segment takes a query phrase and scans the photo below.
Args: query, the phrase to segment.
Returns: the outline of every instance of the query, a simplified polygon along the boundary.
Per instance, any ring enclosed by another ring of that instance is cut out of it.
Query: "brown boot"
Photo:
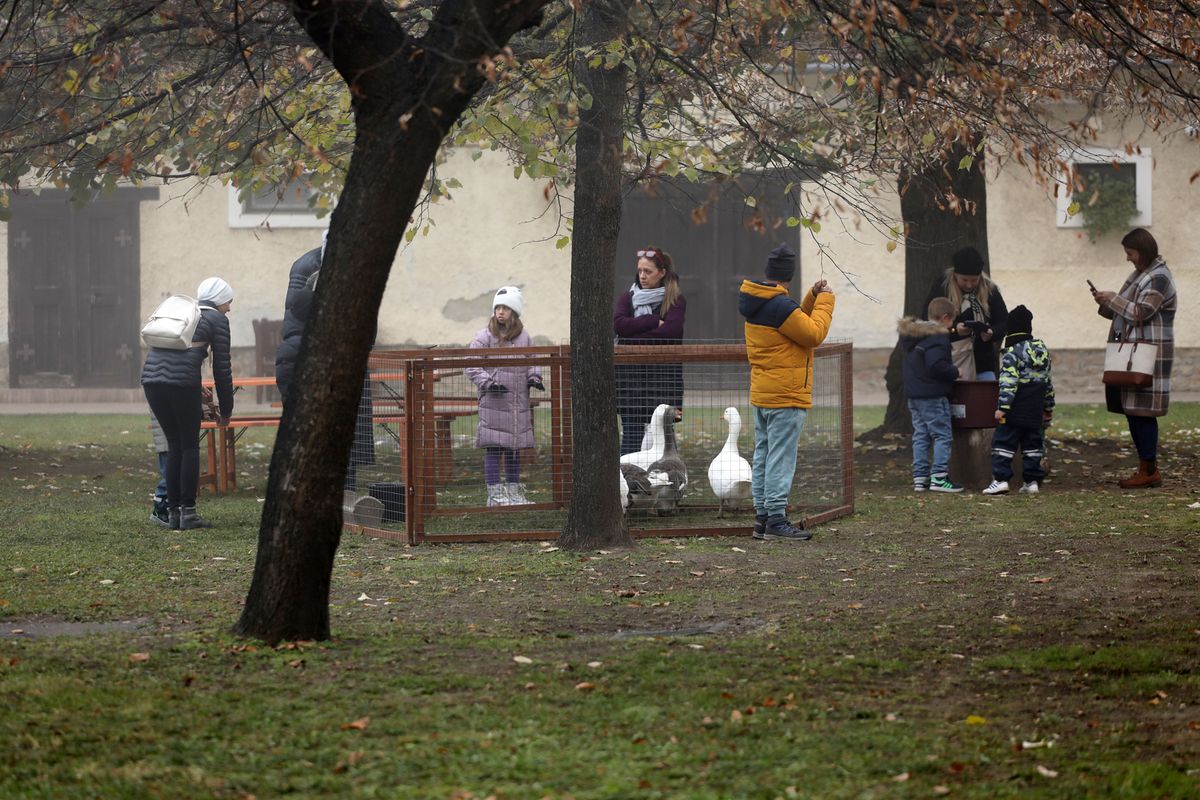
[[[1131,478],[1119,480],[1119,486],[1126,489],[1135,488],[1157,487],[1161,486],[1162,480],[1161,474],[1157,467],[1156,460],[1140,460],[1137,472]]]

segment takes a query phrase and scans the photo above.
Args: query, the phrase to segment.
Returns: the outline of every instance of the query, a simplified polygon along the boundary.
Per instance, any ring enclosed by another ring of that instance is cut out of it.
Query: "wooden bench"
[[[199,479],[199,488],[206,488],[214,494],[237,490],[237,463],[236,448],[237,442],[249,428],[278,427],[282,418],[278,414],[233,416],[225,426],[209,420],[201,423],[201,435],[205,442],[202,446],[206,453]],[[435,411],[433,448],[434,452],[435,476],[440,480],[449,480],[453,475],[453,461],[451,423],[457,417],[477,414],[477,408],[459,404]],[[401,455],[401,481],[405,480],[404,470],[407,435],[404,426],[406,419],[403,413],[392,412],[373,415],[373,423],[383,425],[396,443]],[[400,429],[393,431],[388,425],[396,425]]]
[[[206,469],[202,469],[199,478],[199,488],[208,488],[213,494],[235,491],[237,487],[236,442],[251,427],[277,427],[281,421],[279,415],[247,415],[232,417],[225,426],[213,421],[205,421],[201,423],[201,435],[206,441]]]

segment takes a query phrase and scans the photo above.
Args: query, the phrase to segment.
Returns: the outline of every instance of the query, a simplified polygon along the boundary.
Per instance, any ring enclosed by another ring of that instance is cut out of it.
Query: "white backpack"
[[[183,350],[195,347],[207,347],[207,342],[193,344],[192,339],[201,316],[201,307],[197,300],[187,295],[176,294],[168,297],[154,310],[141,330],[142,341],[149,347]]]

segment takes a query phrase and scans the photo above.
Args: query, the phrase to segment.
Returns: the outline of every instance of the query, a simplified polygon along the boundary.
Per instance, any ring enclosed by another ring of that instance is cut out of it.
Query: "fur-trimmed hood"
[[[924,320],[913,317],[906,317],[899,320],[897,328],[899,334],[902,338],[919,339],[937,335],[948,334],[949,332],[947,328],[934,321]]]

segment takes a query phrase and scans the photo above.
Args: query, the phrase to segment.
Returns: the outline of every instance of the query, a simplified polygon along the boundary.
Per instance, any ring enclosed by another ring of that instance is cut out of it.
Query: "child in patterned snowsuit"
[[[1051,357],[1045,342],[1032,336],[1032,313],[1022,305],[1010,311],[1001,359],[998,407],[996,413],[997,426],[993,435],[992,454],[993,482],[982,492],[988,496],[1009,492],[1009,480],[1013,477],[1012,463],[1017,447],[1021,449],[1023,484],[1018,492],[1036,494],[1045,472],[1042,462],[1044,455],[1044,426],[1052,418],[1055,398],[1051,375]]]

